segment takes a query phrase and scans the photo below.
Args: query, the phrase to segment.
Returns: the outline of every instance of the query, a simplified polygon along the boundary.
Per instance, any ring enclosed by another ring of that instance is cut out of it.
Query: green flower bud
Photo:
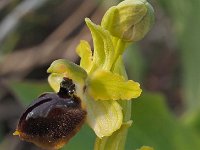
[[[145,0],[125,0],[117,5],[110,8],[106,13],[103,18],[101,23],[102,27],[109,31],[112,35],[121,39],[125,41],[132,42],[141,40],[148,32],[152,26],[154,21],[154,11],[151,5]]]

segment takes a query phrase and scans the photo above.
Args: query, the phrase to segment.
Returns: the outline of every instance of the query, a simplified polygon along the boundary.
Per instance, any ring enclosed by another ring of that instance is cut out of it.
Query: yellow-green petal
[[[76,49],[77,54],[81,57],[80,64],[81,67],[88,72],[90,71],[92,64],[92,53],[91,48],[88,42],[83,40],[82,39]]]
[[[93,23],[90,19],[86,18],[86,23],[90,30],[93,38],[94,50],[93,58],[95,70],[97,66],[98,67],[101,67],[106,70],[109,70],[111,68],[113,61],[114,52],[114,48],[112,42],[111,36],[108,31],[107,31],[100,26]]]
[[[53,73],[49,75],[48,80],[49,83],[52,88],[55,92],[58,92],[60,88],[60,84],[63,79],[64,75],[64,74]]]
[[[125,80],[124,77],[121,76],[117,74],[112,73],[108,71],[101,70],[97,70],[94,74],[93,73],[87,81],[87,91],[91,97],[92,96],[95,100],[115,100],[124,99],[129,100],[133,98],[137,98],[141,93],[140,84],[131,80]]]
[[[86,71],[79,66],[74,63],[64,59],[57,59],[59,60],[55,60],[48,69],[47,72],[50,73],[64,74],[67,77],[71,79],[75,82],[78,83],[83,84],[85,79],[87,78],[87,74]]]
[[[86,100],[87,114],[87,121],[89,125],[94,131],[99,138],[101,138],[105,136],[110,136],[110,135],[121,127],[123,118],[121,107],[117,102],[118,101],[95,101],[88,96],[84,99]]]

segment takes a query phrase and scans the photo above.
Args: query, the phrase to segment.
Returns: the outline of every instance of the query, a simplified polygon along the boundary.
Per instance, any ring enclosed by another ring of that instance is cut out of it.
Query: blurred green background
[[[133,101],[132,114],[133,124],[129,131],[126,147],[126,150],[133,150],[144,145],[152,146],[157,150],[200,150],[200,52],[200,0],[149,0],[155,10],[155,14],[156,18],[154,27],[148,35],[140,42],[134,44],[127,49],[124,59],[129,78],[134,80],[140,82],[143,90],[141,97]],[[21,114],[27,105],[40,94],[46,91],[51,91],[47,81],[48,74],[45,72],[52,61],[59,58],[66,58],[79,64],[79,59],[75,52],[75,47],[82,38],[92,43],[90,34],[84,23],[84,17],[90,17],[96,24],[100,23],[102,16],[107,8],[120,2],[116,0],[103,1],[97,0],[33,0],[1,0],[0,3],[0,150],[40,150],[32,144],[20,141],[18,137],[12,136],[19,118]],[[66,150],[92,150],[95,137],[93,132],[86,124],[82,129],[63,149]]]

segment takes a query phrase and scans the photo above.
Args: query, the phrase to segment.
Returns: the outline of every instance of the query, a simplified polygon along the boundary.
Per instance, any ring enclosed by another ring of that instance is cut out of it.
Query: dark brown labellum
[[[75,90],[75,86],[70,79],[65,78],[62,82],[60,90],[58,94],[54,93],[46,93],[42,95],[31,104],[22,115],[20,119],[16,130],[15,135],[19,135],[20,138],[29,142],[31,142],[43,148],[48,149],[58,149],[68,142],[70,138],[76,134],[80,129],[83,124],[86,117],[86,111],[82,108],[81,101],[78,97],[74,95]],[[71,81],[70,83],[69,85],[69,80]]]

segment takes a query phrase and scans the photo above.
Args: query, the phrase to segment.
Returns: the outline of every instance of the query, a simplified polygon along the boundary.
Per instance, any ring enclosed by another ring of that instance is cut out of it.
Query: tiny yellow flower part
[[[124,41],[128,41],[132,42],[141,40],[146,34],[149,31],[153,24],[154,20],[154,11],[151,5],[145,0],[125,0],[120,3],[116,6],[111,7],[106,13],[103,18],[102,21],[101,25],[111,33],[112,35],[124,40]]]
[[[143,146],[139,149],[137,150],[155,150],[151,147],[147,146]]]
[[[77,46],[76,50],[77,54],[81,57],[80,66],[80,67],[84,68],[88,73],[91,69],[92,65],[92,53],[91,48],[88,42],[83,40],[81,40],[79,45]]]
[[[16,130],[13,134],[15,136],[21,135],[20,134],[20,132]]]
[[[108,71],[99,70],[92,74],[88,80],[88,86],[87,84],[88,89],[86,89],[89,94],[90,95],[96,100],[125,100],[123,99],[129,100],[133,98],[137,98],[141,93],[140,84],[131,80],[126,81],[123,77],[117,74],[112,73]]]

